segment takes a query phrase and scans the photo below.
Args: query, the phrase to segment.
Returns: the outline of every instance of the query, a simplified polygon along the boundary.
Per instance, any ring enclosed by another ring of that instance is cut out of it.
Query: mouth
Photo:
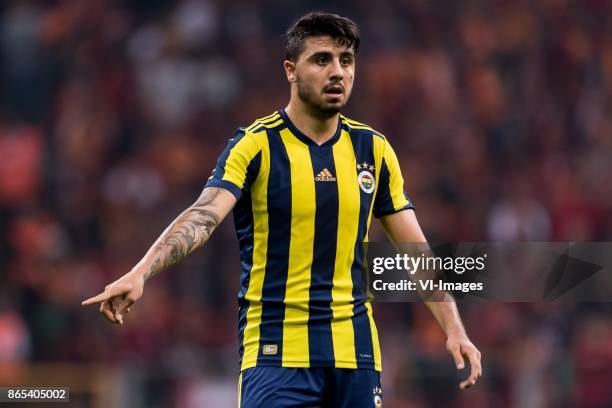
[[[335,86],[330,86],[325,88],[324,91],[325,94],[336,97],[341,95],[344,93],[344,89],[342,86],[338,85],[333,85]]]

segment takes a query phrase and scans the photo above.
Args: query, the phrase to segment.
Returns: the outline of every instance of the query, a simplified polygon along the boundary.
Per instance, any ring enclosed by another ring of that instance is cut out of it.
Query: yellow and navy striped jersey
[[[298,130],[282,109],[246,128],[240,128],[220,157],[207,185],[226,188],[238,199],[233,211],[241,258],[241,286],[238,295],[241,369],[257,366],[362,368],[381,370],[380,348],[364,277],[363,256],[372,214],[378,217],[414,207],[403,191],[404,183],[395,153],[385,138],[370,127],[341,116],[334,136],[320,146]]]

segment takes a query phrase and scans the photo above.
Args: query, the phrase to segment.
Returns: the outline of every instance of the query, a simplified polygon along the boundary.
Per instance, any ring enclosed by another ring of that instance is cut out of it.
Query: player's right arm
[[[122,324],[124,315],[129,311],[129,307],[142,296],[145,281],[156,274],[174,264],[206,243],[216,228],[232,209],[237,201],[236,196],[224,188],[216,187],[206,187],[196,202],[180,214],[166,229],[148,251],[139,263],[129,272],[117,280],[108,285],[102,293],[84,301],[82,305],[100,303],[100,311],[110,322]]]
[[[244,191],[248,191],[257,178],[261,161],[261,147],[257,137],[246,129],[240,128],[229,142],[226,148],[219,158],[217,164],[202,193],[196,202],[180,214],[161,235],[138,264],[129,272],[106,287],[104,291],[96,296],[86,300],[81,304],[85,305],[100,303],[100,311],[110,322],[122,324],[125,314],[129,311],[129,307],[142,296],[145,281],[199,248],[209,239],[215,229],[233,208]]]

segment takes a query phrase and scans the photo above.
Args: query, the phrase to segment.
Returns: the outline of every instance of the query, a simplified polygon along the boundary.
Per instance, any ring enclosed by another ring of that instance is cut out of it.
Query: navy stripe
[[[267,130],[270,153],[270,165],[267,196],[268,232],[267,260],[262,291],[262,310],[260,330],[260,344],[257,364],[280,366],[282,363],[283,323],[285,312],[284,302],[288,270],[291,227],[291,178],[288,155],[279,134],[273,131]],[[273,345],[277,346],[277,352],[272,355],[263,355],[263,345]]]
[[[245,135],[245,129],[239,128],[236,132],[233,138],[229,140],[228,145],[218,159],[217,164],[214,170],[212,175],[214,179],[220,180],[224,177],[226,163],[231,151],[234,147]]]
[[[227,190],[235,196],[238,201],[242,197],[242,189],[233,183],[229,181],[225,180],[210,179],[204,187],[214,187],[223,188]]]
[[[250,303],[244,299],[248,289],[250,280],[250,274],[253,262],[254,236],[254,226],[251,195],[250,188],[259,173],[261,162],[261,151],[251,161],[247,169],[244,193],[241,198],[237,201],[233,211],[234,222],[240,249],[241,270],[240,289],[238,296],[239,311],[238,326],[239,350],[240,362],[242,362],[244,347],[244,331],[247,321],[246,317]]]
[[[212,173],[212,177],[208,179],[205,187],[218,187],[226,189],[234,195],[237,200],[241,198],[243,186],[239,186],[233,183],[223,179],[227,160],[232,150],[236,145],[245,135],[245,129],[239,128],[232,139],[230,139],[227,146],[217,160],[216,166]]]
[[[313,250],[313,261],[311,271],[311,280],[309,300],[309,319],[308,323],[310,362],[310,367],[327,366],[334,360],[331,320],[333,316],[331,307],[333,282],[337,241],[338,215],[339,200],[337,183],[329,181],[319,181],[315,183],[316,205],[314,239]],[[336,174],[332,146],[321,147],[317,146],[309,146],[313,170],[313,178],[326,168],[334,177]]]
[[[253,262],[253,235],[254,229],[251,197],[251,193],[248,193],[243,195],[234,208],[234,219],[240,247],[241,269],[240,290],[238,294],[239,315],[238,320],[239,354],[241,364],[244,351],[244,332],[247,322],[246,318],[249,306],[249,302],[244,297],[248,289],[250,281],[250,274]]]
[[[415,210],[414,204],[413,202],[405,191],[404,190],[403,194],[406,199],[407,201],[408,199],[408,205],[407,205],[401,209],[411,209]]]
[[[353,289],[352,293],[354,300],[352,324],[353,323],[354,336],[357,367],[361,369],[374,369],[372,334],[365,304],[367,298],[365,269],[363,264],[364,252],[363,242],[366,235],[368,224],[368,218],[373,199],[373,193],[366,193],[360,187],[360,206],[358,230],[354,252],[354,259],[351,270]],[[373,136],[352,130],[351,137],[357,163],[367,163],[375,166],[375,161],[373,149]],[[363,170],[355,169],[357,175]]]
[[[377,195],[374,204],[373,214],[376,218],[396,212],[391,197],[390,186],[390,173],[384,157],[381,162],[381,167]]]
[[[384,158],[383,158],[381,163],[380,180],[377,194],[374,205],[373,213],[376,218],[395,213],[405,209],[415,209],[412,203],[405,191],[403,193],[408,201],[408,204],[398,209],[395,208],[393,202],[390,189],[390,174],[389,169]]]
[[[261,160],[262,154],[260,150],[252,159],[247,167],[245,178],[244,189],[249,190],[255,181],[259,173],[261,165]]]

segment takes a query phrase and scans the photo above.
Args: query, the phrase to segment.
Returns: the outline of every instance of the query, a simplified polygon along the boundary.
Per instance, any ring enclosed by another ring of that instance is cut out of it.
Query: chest
[[[369,209],[375,197],[377,186],[377,174],[374,156],[371,150],[360,152],[351,145],[345,146],[338,144],[324,148],[287,143],[279,148],[271,147],[267,165],[262,166],[262,170],[253,187],[258,192],[253,195],[255,209],[282,216],[285,219],[316,219],[319,224],[358,217],[361,212]]]

